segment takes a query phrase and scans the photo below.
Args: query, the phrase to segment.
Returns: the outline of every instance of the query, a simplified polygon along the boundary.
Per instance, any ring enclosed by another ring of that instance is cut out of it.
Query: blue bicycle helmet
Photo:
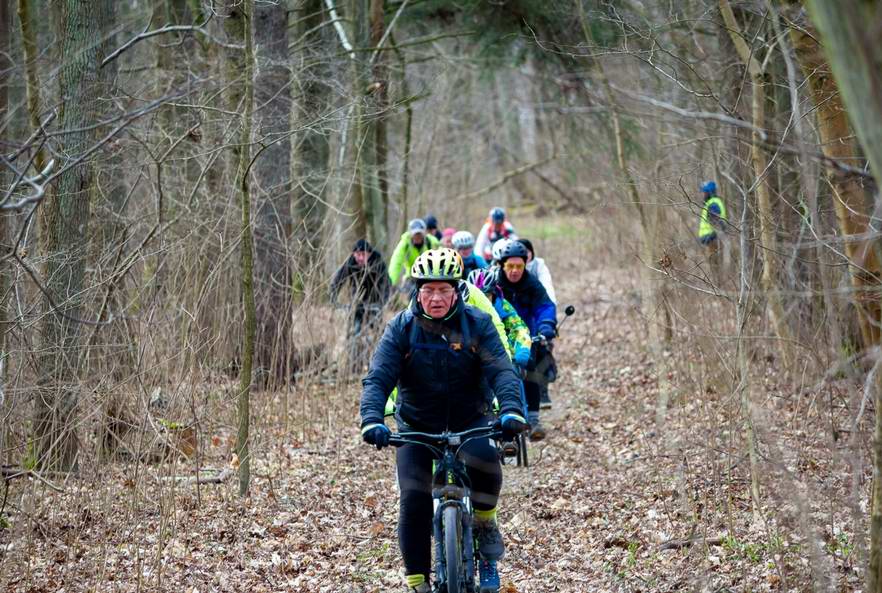
[[[717,190],[717,186],[715,181],[707,181],[700,185],[700,192],[711,194],[711,195],[715,194]]]
[[[504,263],[508,258],[515,257],[520,257],[526,262],[528,258],[528,253],[526,247],[518,241],[507,240],[505,242],[497,254],[494,254],[494,259],[498,260],[500,263]]]
[[[490,211],[489,215],[492,221],[498,224],[504,222],[506,217],[505,212],[502,208],[496,207]]]

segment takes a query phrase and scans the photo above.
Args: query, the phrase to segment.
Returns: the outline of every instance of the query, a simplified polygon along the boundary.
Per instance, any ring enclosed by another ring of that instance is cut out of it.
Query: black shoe
[[[547,389],[543,389],[540,394],[540,409],[552,409],[552,403]]]
[[[543,440],[546,436],[546,432],[541,422],[537,421],[532,425],[529,435],[531,441],[538,441]]]
[[[475,519],[474,524],[474,535],[478,542],[478,549],[482,558],[486,560],[498,560],[502,558],[504,554],[504,545],[501,534],[495,520],[483,521]]]

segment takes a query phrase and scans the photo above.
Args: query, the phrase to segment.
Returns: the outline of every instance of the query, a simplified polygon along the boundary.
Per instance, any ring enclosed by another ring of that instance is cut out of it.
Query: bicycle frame
[[[435,540],[436,560],[436,585],[445,585],[449,591],[451,579],[459,579],[461,575],[449,575],[445,551],[443,521],[445,510],[452,507],[457,509],[460,520],[461,561],[465,572],[464,581],[465,591],[474,591],[476,553],[472,528],[473,509],[470,497],[470,484],[464,462],[459,459],[459,455],[464,445],[473,440],[484,438],[497,440],[502,438],[502,433],[491,425],[455,433],[447,431],[437,434],[410,431],[393,434],[390,438],[390,444],[397,447],[406,444],[415,444],[427,447],[437,459],[433,476],[433,485],[432,492],[434,513],[433,520],[433,536]]]

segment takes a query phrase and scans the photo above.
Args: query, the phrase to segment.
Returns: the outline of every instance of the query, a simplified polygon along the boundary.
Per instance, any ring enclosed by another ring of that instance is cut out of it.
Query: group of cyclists
[[[364,377],[361,404],[361,433],[364,440],[380,449],[389,445],[392,433],[384,421],[394,396],[394,419],[399,431],[439,432],[464,430],[496,423],[506,441],[526,432],[532,441],[547,437],[540,419],[540,409],[549,407],[548,386],[557,372],[551,348],[557,331],[555,294],[547,264],[536,256],[532,242],[518,237],[502,208],[493,208],[477,237],[465,230],[439,229],[435,217],[410,220],[387,265],[368,242],[358,240],[345,264],[335,274],[330,285],[333,301],[346,281],[350,283],[354,308],[352,334],[378,319],[370,305],[387,302],[396,286],[409,297],[408,305],[387,324]],[[397,448],[396,463],[400,494],[399,539],[409,592],[429,593],[433,510],[432,487],[432,452],[411,443]],[[502,482],[501,462],[495,446],[486,437],[463,444],[462,455],[470,482],[479,564],[480,593],[494,593],[500,589],[496,563],[505,550],[496,520],[497,504]]]
[[[494,208],[476,237],[468,231],[451,228],[439,229],[435,216],[411,220],[395,248],[388,266],[366,241],[357,242],[349,259],[333,277],[331,289],[334,298],[345,280],[351,281],[356,305],[351,332],[358,333],[365,324],[380,318],[366,314],[375,304],[387,302],[395,287],[410,297],[406,307],[387,324],[363,381],[361,401],[361,433],[364,441],[381,449],[393,442],[398,446],[396,460],[400,496],[399,537],[408,593],[425,593],[450,590],[449,575],[442,575],[439,589],[430,587],[433,526],[433,465],[438,459],[432,450],[394,435],[384,421],[391,408],[399,434],[458,433],[492,425],[505,442],[526,433],[532,441],[544,439],[547,433],[540,420],[540,408],[551,407],[547,389],[557,374],[551,347],[557,334],[556,297],[548,267],[536,254],[532,242],[518,237],[502,208]],[[480,593],[498,593],[500,584],[496,562],[503,557],[504,547],[496,518],[503,477],[499,452],[488,438],[465,439],[459,447],[470,487]],[[700,218],[699,243],[714,249],[727,221],[726,211],[713,180],[699,186],[704,202]]]

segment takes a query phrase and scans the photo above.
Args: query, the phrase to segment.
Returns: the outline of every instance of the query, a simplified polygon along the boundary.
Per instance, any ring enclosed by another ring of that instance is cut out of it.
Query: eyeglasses
[[[521,271],[525,269],[525,264],[521,263],[515,263],[511,262],[509,263],[505,263],[503,267],[504,271],[508,272],[517,271]]]
[[[419,289],[420,294],[424,299],[430,300],[435,298],[446,299],[453,295],[455,291],[454,288],[450,287],[438,289],[432,289],[425,287]]]

